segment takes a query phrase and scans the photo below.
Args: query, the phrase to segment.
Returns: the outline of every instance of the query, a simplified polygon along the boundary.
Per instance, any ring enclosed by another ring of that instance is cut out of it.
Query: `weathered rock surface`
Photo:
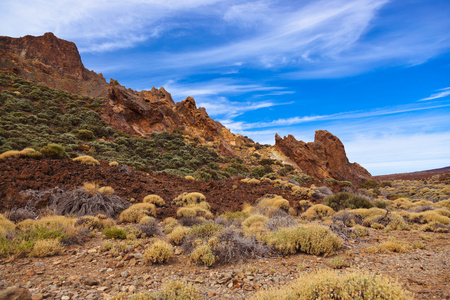
[[[21,287],[13,286],[14,287],[9,287],[3,290],[0,290],[0,300],[31,300],[32,298],[31,299],[32,296],[30,291],[26,289]]]
[[[296,162],[299,167],[305,172],[314,177],[320,180],[327,178],[333,178],[339,180],[347,180],[355,183],[359,183],[372,178],[371,174],[365,169],[357,163],[350,163],[347,157],[343,144],[338,138],[327,131],[321,130],[317,130],[315,136],[315,141],[308,143],[296,140],[294,136],[290,135],[287,137],[282,138],[277,134],[275,138],[276,142],[275,147],[289,158]]]
[[[13,38],[4,36],[0,36],[0,68],[10,71],[27,79],[53,88],[67,91],[74,94],[79,94],[94,97],[101,97],[106,95],[108,85],[103,76],[92,71],[87,70],[82,63],[80,55],[75,44],[71,42],[57,38],[53,33],[47,33],[42,36],[37,37],[28,35],[21,38]]]
[[[175,103],[170,94],[162,87],[158,89],[154,88],[149,91],[137,92],[122,86],[114,79],[108,84],[102,75],[86,69],[83,64],[77,48],[75,44],[58,38],[51,33],[47,33],[42,36],[27,36],[20,38],[0,36],[0,68],[17,74],[25,78],[50,87],[67,91],[71,93],[95,97],[100,97],[104,99],[104,108],[101,116],[109,125],[121,131],[132,134],[145,135],[153,132],[172,131],[177,129],[188,133],[194,137],[198,137],[201,142],[214,141],[225,143],[225,146],[235,143],[235,136],[221,124],[210,118],[203,107],[197,108],[195,101],[192,97],[188,97],[183,101]]]

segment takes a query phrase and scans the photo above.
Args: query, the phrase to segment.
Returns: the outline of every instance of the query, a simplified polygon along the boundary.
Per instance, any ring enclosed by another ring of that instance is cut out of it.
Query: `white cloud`
[[[449,95],[450,95],[450,87],[446,87],[448,88],[439,89],[438,91],[442,91],[441,92],[433,94],[431,96],[418,100],[421,101],[427,101],[436,99],[443,98]]]
[[[365,118],[388,115],[392,115],[419,111],[430,110],[440,108],[450,107],[450,104],[441,104],[443,105],[425,106],[412,105],[393,107],[361,112],[362,111],[347,112],[325,115],[301,116],[294,117],[283,119],[279,119],[267,122],[259,122],[249,123],[241,122],[234,124],[230,123],[229,125],[232,130],[244,130],[261,128],[265,128],[285,126],[289,126],[320,121],[341,120],[348,120]]]

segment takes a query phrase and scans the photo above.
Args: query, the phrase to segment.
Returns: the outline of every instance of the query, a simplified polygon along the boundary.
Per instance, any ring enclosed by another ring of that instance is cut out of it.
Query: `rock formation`
[[[163,88],[139,92],[127,89],[114,80],[107,83],[103,76],[85,68],[75,44],[58,38],[51,33],[47,33],[42,36],[27,36],[20,38],[0,36],[0,69],[12,72],[24,78],[53,88],[67,91],[71,93],[95,97],[100,97],[104,99],[104,106],[102,112],[102,118],[111,126],[121,131],[132,134],[144,135],[154,132],[181,130],[188,133],[194,137],[198,137],[201,142],[213,141],[223,143],[225,148],[229,149],[228,145],[235,144],[235,136],[221,124],[210,118],[204,108],[197,108],[193,98],[189,97],[179,103],[175,103],[170,94]]]
[[[281,138],[277,133],[275,137],[276,141],[275,148],[294,161],[303,171],[320,180],[328,178],[333,178],[339,180],[347,180],[357,184],[365,180],[372,179],[371,174],[365,169],[357,163],[350,163],[345,152],[344,146],[338,138],[327,131],[319,130],[315,132],[315,138],[314,142],[306,143],[302,141],[298,141],[291,135]]]
[[[102,97],[106,95],[108,85],[103,76],[92,71],[87,70],[82,63],[80,55],[76,46],[73,42],[66,41],[58,38],[51,33],[47,33],[42,36],[37,37],[28,35],[21,38],[13,38],[4,36],[0,36],[0,67],[1,69],[10,71],[27,79],[53,88],[67,91],[74,94],[86,95],[93,97]]]

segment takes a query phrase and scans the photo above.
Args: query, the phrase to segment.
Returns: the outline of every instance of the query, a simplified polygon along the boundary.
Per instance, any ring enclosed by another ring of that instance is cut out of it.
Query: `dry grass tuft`
[[[173,201],[176,205],[176,206],[183,207],[181,206],[195,205],[200,203],[206,201],[206,197],[202,194],[197,192],[188,193],[184,192],[184,193],[176,197]]]
[[[122,222],[139,223],[143,217],[148,216],[156,216],[156,208],[154,204],[148,203],[139,203],[131,206],[122,212],[119,217],[120,222]]]
[[[178,222],[175,218],[171,217],[169,217],[165,219],[164,220],[162,223],[164,227],[164,230],[166,234],[170,234],[173,230],[178,224]]]
[[[323,254],[326,256],[334,254],[338,250],[342,248],[343,244],[342,240],[328,229],[328,228],[316,225],[306,225],[294,227],[283,228],[263,236],[261,238],[266,244],[272,247],[284,255],[289,254],[293,254],[299,252],[315,255],[319,255]]]
[[[92,166],[101,164],[99,162],[99,161],[92,157],[87,155],[83,156],[80,156],[73,159],[73,161],[76,161],[81,163],[85,165],[89,165]]]
[[[116,161],[113,161],[109,163],[109,166],[117,166],[120,164]]]
[[[315,272],[302,275],[297,279],[285,286],[280,288],[274,288],[258,292],[249,299],[253,300],[274,299],[280,300],[297,299],[307,300],[320,299],[339,299],[344,300],[361,299],[382,299],[413,300],[413,295],[409,292],[404,290],[398,282],[387,278],[372,274],[356,271],[345,273],[333,270],[322,269]]]
[[[290,206],[289,201],[280,196],[276,195],[269,194],[262,197],[257,200],[257,207],[269,208],[276,209],[281,209],[287,211],[289,211]]]
[[[328,206],[321,204],[316,204],[307,209],[301,216],[309,220],[322,219],[326,218],[327,217],[332,216],[336,213],[333,209]]]
[[[414,204],[409,200],[405,198],[401,198],[394,200],[392,204],[393,207],[399,209],[407,209],[411,208]]]
[[[191,232],[191,229],[189,227],[181,226],[176,226],[172,231],[167,237],[170,243],[172,243],[176,245],[180,245],[183,241],[186,236]]]
[[[98,190],[98,192],[104,195],[112,195],[116,192],[115,191],[112,187],[108,186],[103,186],[105,187],[100,187]]]
[[[209,245],[204,244],[196,247],[192,252],[190,256],[190,258],[194,263],[198,264],[202,264],[209,267],[215,263],[215,257]]]
[[[144,254],[143,259],[145,263],[164,263],[168,261],[173,255],[174,254],[173,250],[173,246],[166,242],[161,240],[157,240],[157,241],[153,243],[150,247],[146,249]]]
[[[8,233],[12,233],[15,229],[16,227],[13,222],[12,222],[8,219],[2,214],[0,214],[0,236],[4,236]]]
[[[32,249],[32,250],[29,255],[31,257],[44,257],[53,256],[58,254],[62,251],[63,247],[59,240],[51,239],[45,239],[43,240],[37,240]]]
[[[146,203],[151,203],[159,207],[165,205],[165,201],[160,196],[156,195],[148,195],[144,197],[143,202]]]
[[[185,178],[186,180],[195,181],[195,178],[192,176],[185,176]]]

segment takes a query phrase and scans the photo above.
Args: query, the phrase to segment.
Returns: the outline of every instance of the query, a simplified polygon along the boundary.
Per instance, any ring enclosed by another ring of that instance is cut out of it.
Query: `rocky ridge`
[[[350,163],[346,155],[344,146],[338,138],[327,131],[319,130],[316,132],[314,142],[307,143],[296,140],[294,136],[290,135],[287,137],[282,138],[277,134],[275,138],[276,140],[275,148],[294,161],[303,171],[320,180],[328,178],[333,178],[337,180],[347,180],[355,183],[359,183],[372,178],[371,174],[365,169],[357,163]]]

